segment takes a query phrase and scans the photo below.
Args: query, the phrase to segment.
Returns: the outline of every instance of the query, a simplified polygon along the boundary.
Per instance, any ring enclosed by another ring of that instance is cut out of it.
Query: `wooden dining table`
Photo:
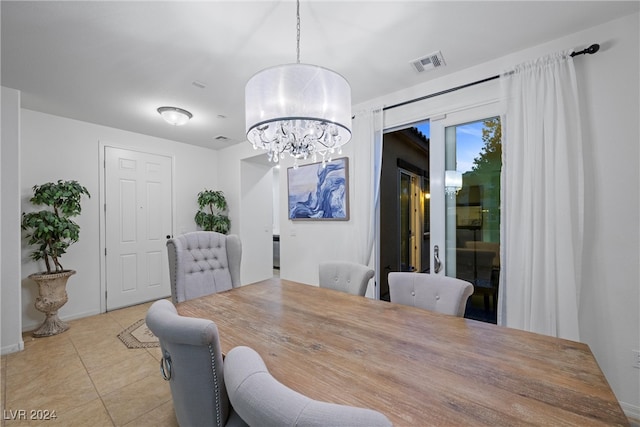
[[[253,284],[179,303],[176,310],[183,316],[211,319],[218,327],[223,355],[236,346],[250,346],[261,355],[272,375],[283,384],[314,399],[341,404],[370,408],[383,413],[397,426],[465,426],[474,425],[508,426],[527,425],[562,426],[630,425],[587,344],[499,326],[284,280],[274,278]]]

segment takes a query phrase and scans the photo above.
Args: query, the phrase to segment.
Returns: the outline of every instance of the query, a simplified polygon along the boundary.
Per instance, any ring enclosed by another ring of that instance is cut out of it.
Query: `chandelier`
[[[297,0],[297,62],[264,69],[253,76],[248,82],[245,89],[246,123],[247,137],[255,149],[261,148],[267,151],[269,161],[276,162],[284,158],[286,152],[295,159],[294,164],[296,168],[298,159],[317,161],[321,155],[323,168],[335,152],[341,154],[341,147],[351,139],[351,96],[349,84],[344,77],[324,67],[300,63],[300,23],[299,0]]]
[[[456,196],[458,192],[462,187],[463,181],[463,177],[461,171],[451,170],[445,170],[445,194],[448,196]]]

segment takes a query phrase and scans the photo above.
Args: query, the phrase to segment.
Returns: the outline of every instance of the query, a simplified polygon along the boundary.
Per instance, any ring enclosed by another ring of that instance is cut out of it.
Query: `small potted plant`
[[[196,214],[194,219],[197,225],[204,231],[213,231],[226,234],[230,231],[230,220],[225,213],[227,209],[227,203],[222,191],[204,190],[198,193],[197,201],[200,209]]]
[[[44,337],[58,334],[68,329],[69,325],[58,317],[58,309],[64,305],[68,299],[66,288],[67,279],[77,271],[62,268],[60,259],[70,245],[78,241],[80,228],[71,218],[81,213],[81,199],[83,195],[90,197],[88,190],[76,181],[59,181],[33,186],[33,196],[30,200],[33,205],[40,206],[44,204],[47,208],[22,215],[21,228],[27,232],[26,236],[30,245],[35,245],[36,249],[31,254],[31,258],[36,261],[43,260],[46,266],[46,271],[32,274],[28,277],[38,283],[39,295],[36,299],[35,307],[46,315],[44,322],[32,335],[36,337]]]

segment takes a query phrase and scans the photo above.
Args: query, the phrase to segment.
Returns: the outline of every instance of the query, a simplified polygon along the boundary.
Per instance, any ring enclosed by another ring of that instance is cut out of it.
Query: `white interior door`
[[[172,232],[172,161],[170,157],[110,147],[105,147],[105,209],[106,307],[107,311],[122,307],[165,297],[170,295],[166,248],[166,239]]]

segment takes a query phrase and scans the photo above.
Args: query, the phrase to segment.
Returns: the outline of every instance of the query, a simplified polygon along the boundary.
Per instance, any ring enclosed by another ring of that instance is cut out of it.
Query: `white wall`
[[[197,210],[196,194],[205,188],[216,188],[218,180],[216,170],[218,153],[213,150],[64,118],[23,109],[21,131],[21,179],[22,211],[32,209],[29,201],[32,186],[59,179],[75,179],[90,190],[91,198],[82,201],[82,214],[76,219],[81,228],[79,241],[70,247],[62,261],[63,267],[76,269],[77,274],[70,279],[67,288],[70,300],[59,310],[60,317],[67,320],[87,316],[101,312],[100,267],[103,257],[100,250],[100,148],[102,144],[172,156],[174,160],[174,193],[175,205],[174,234],[196,230],[193,218]],[[37,293],[37,285],[26,277],[33,272],[44,270],[44,265],[38,265],[29,259],[31,248],[22,246],[22,316],[23,330],[35,329],[44,317],[33,306]]]
[[[21,211],[20,206],[20,188],[19,184],[20,168],[20,91],[1,87],[1,116],[0,172],[1,188],[0,211],[0,271],[1,275],[0,296],[0,350],[1,354],[9,353],[21,350],[24,346],[21,334],[22,321],[20,311],[20,280],[21,275],[20,254],[21,239],[20,224]]]
[[[239,235],[243,248],[241,268],[241,284],[247,284],[272,277],[273,273],[272,264],[272,242],[273,186],[271,173],[263,162],[255,160],[256,156],[266,156],[263,152],[254,150],[250,143],[241,143],[219,151],[218,167],[219,187],[225,194],[229,207],[229,216],[231,220],[231,228],[230,233]],[[254,224],[245,224],[248,220]]]
[[[357,262],[357,245],[360,241],[355,238],[357,231],[356,221],[354,219],[354,203],[363,202],[355,195],[354,179],[349,178],[349,205],[351,219],[347,221],[309,221],[299,220],[293,221],[288,219],[288,193],[287,184],[288,169],[292,167],[292,162],[285,158],[280,173],[280,277],[286,279],[314,285],[318,285],[318,267],[319,263],[332,260],[343,260]],[[352,144],[346,144],[343,148],[343,154],[334,158],[348,157],[350,174],[357,169],[357,164],[366,160],[353,157],[352,152]]]
[[[243,244],[243,260],[241,264],[241,283],[253,283],[271,276],[273,271],[273,175],[271,165],[265,164],[266,159],[262,153],[256,157],[242,160],[240,165],[241,173],[240,199],[241,203],[240,212],[240,234]]]
[[[589,344],[597,360],[626,412],[640,419],[640,369],[633,369],[634,357],[632,350],[640,350],[640,211],[639,182],[640,134],[638,122],[640,115],[640,75],[639,14],[595,29],[589,34],[593,40],[600,41],[603,51],[589,58],[584,58],[585,64],[578,76],[581,99],[584,136],[586,158],[585,203],[585,232],[580,313],[581,340]]]
[[[580,313],[581,339],[589,345],[604,373],[627,414],[640,418],[640,370],[632,367],[633,361],[631,350],[640,348],[640,276],[639,175],[638,171],[640,136],[638,126],[639,108],[639,15],[636,14],[526,50],[353,107],[354,111],[368,107],[390,105],[495,75],[519,63],[557,51],[588,46],[592,43],[600,43],[601,51],[595,55],[576,57],[575,62],[581,94],[585,148],[586,185],[585,246]],[[281,277],[316,285],[318,262],[328,258],[353,258],[356,227],[353,220],[345,222],[292,222],[286,218],[286,169],[283,164],[280,174]],[[461,109],[470,93],[467,102],[474,103],[478,91],[487,91],[477,87],[467,92],[461,91],[440,97],[425,105],[425,110],[417,114],[414,106],[403,111],[390,110],[385,113],[385,124],[416,121],[446,111],[447,103]],[[350,179],[350,203],[366,204],[353,190],[354,179]],[[347,144],[345,154],[356,167],[361,159],[353,158],[351,144]],[[488,98],[499,98],[499,84],[489,84],[497,91]]]

